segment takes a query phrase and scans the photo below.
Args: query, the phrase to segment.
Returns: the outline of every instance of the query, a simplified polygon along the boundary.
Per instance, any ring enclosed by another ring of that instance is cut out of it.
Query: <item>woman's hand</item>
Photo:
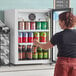
[[[34,39],[33,45],[37,47],[39,47],[45,50],[46,50],[53,47],[53,46],[49,40],[46,44],[40,44],[40,42],[36,39]]]
[[[37,47],[39,47],[40,43],[37,39],[34,39],[33,44],[34,45]]]

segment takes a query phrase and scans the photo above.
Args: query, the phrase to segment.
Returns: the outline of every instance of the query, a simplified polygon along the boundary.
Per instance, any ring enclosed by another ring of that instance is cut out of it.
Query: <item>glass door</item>
[[[68,9],[53,9],[52,12],[52,24],[53,30],[52,28],[53,32],[53,35],[58,32],[62,31],[62,30],[59,25],[59,14],[63,13],[61,12],[71,11],[71,8],[66,8]],[[52,58],[52,60],[55,61],[57,60],[57,56],[58,52],[57,46],[54,46],[53,48],[52,55],[53,53]]]

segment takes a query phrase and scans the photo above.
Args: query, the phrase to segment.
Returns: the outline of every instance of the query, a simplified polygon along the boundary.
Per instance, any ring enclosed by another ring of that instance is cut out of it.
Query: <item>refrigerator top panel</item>
[[[33,9],[27,9],[29,10],[25,9],[27,10],[18,10],[17,12],[18,20],[20,21],[24,20],[25,21],[31,21],[31,19],[31,18],[35,18],[33,19],[32,20],[35,21],[46,21],[47,17],[48,14],[51,9],[37,9],[39,10]]]

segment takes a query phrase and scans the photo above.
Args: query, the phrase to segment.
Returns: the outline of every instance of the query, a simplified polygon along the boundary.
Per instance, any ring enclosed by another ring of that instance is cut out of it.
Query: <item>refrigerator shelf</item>
[[[33,43],[17,43],[20,45],[33,45]]]
[[[33,45],[33,43],[17,43],[20,45]],[[45,44],[47,42],[40,42],[41,44]]]
[[[18,30],[18,32],[49,32],[51,30]]]

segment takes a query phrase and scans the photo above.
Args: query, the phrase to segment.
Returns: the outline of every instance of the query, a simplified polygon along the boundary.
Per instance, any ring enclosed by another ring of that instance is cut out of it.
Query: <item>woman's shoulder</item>
[[[76,29],[74,29],[72,30],[76,32]]]
[[[72,31],[76,33],[76,29],[67,29],[63,30],[54,34],[55,35],[57,36],[62,35],[67,32],[67,33],[72,32]]]
[[[56,33],[55,35],[60,35],[65,31],[63,30],[61,31]]]

